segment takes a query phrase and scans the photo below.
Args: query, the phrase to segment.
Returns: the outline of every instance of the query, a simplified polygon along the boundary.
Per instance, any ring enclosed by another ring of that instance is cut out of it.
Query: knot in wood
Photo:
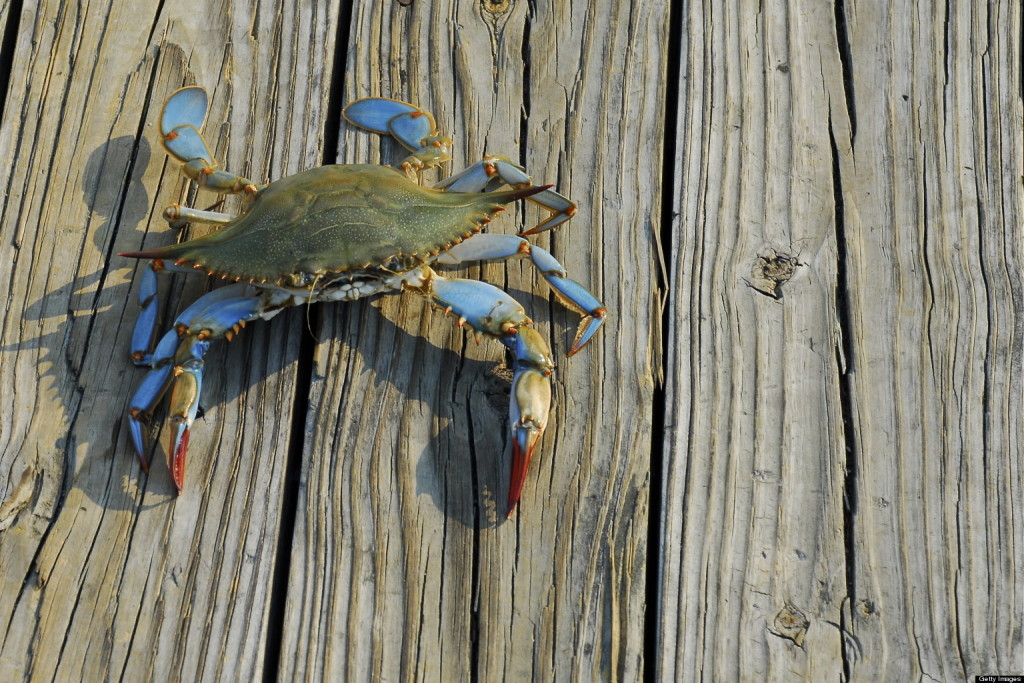
[[[511,0],[481,0],[481,3],[484,10],[493,15],[501,15],[507,13],[511,8],[512,3]]]
[[[798,647],[802,647],[810,622],[804,613],[794,606],[787,603],[776,615],[773,622],[773,628],[768,630],[776,636],[790,640],[795,643]]]

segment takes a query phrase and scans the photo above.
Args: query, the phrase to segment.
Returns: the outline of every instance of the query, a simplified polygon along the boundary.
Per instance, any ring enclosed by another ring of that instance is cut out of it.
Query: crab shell
[[[293,287],[314,287],[319,276],[377,268],[384,270],[407,269],[428,261],[482,229],[505,204],[544,190],[543,186],[484,193],[446,192],[417,185],[396,169],[377,165],[330,165],[304,171],[272,183],[255,195],[249,210],[212,234],[174,245],[124,255],[133,257],[167,259],[228,278]]]

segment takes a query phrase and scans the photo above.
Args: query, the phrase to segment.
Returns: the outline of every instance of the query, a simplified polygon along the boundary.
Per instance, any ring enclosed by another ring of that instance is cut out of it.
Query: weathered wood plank
[[[312,391],[306,480],[298,539],[331,531],[318,512],[349,527],[334,553],[300,544],[292,561],[290,630],[305,590],[317,594],[315,617],[279,652],[285,672],[544,672],[554,667],[583,676],[639,677],[641,670],[652,386],[660,341],[652,322],[655,185],[660,167],[638,161],[661,139],[663,4],[552,8],[472,2],[442,15],[437,8],[365,3],[356,6],[350,95],[376,89],[422,102],[461,135],[461,166],[484,150],[510,152],[584,205],[571,230],[541,237],[576,277],[610,300],[613,319],[637,321],[623,340],[612,329],[559,372],[555,412],[518,518],[502,523],[507,386],[488,373],[499,356],[494,346],[475,347],[419,301],[399,298],[327,312]],[[259,179],[318,164],[338,7],[317,6],[294,15],[283,6],[239,7],[90,6],[88,15],[54,2],[27,13],[5,110],[0,149],[20,163],[0,170],[6,193],[1,275],[10,285],[3,323],[1,380],[16,391],[0,432],[3,479],[0,549],[4,636],[0,658],[3,677],[256,678],[278,646],[268,624],[274,563],[289,540],[278,538],[298,342],[306,326],[303,313],[281,318],[211,353],[204,395],[207,416],[193,432],[187,493],[175,499],[163,466],[144,478],[129,455],[123,419],[127,393],[141,375],[124,361],[134,313],[130,266],[112,254],[171,239],[158,213],[187,187],[152,139],[153,120],[165,95],[183,82],[200,82],[213,94],[207,134],[230,168]],[[577,318],[553,302],[528,265],[475,268],[525,301],[561,356]],[[167,284],[169,315],[209,286],[195,279]],[[368,161],[377,141],[351,134]],[[412,48],[438,36],[450,50]],[[348,598],[334,583],[352,582]],[[606,37],[623,49],[607,53]]]
[[[814,3],[712,6],[689,5],[683,18],[675,207],[678,217],[673,259],[666,449],[665,518],[659,672],[665,679],[964,680],[983,673],[1018,672],[1024,653],[1021,634],[1022,545],[1020,420],[1022,295],[1019,275],[1022,167],[1020,6],[1015,3],[960,4],[949,17],[939,8],[852,2],[825,9]],[[752,290],[751,264],[772,250],[794,256],[798,264],[777,301]]]
[[[581,203],[580,213],[570,224],[537,240],[564,262],[571,274],[603,297],[613,312],[609,329],[578,357],[564,358],[578,318],[552,301],[539,277],[526,262],[469,269],[511,291],[535,317],[559,359],[553,416],[517,516],[505,522],[507,384],[490,373],[502,356],[494,341],[475,346],[443,316],[408,296],[324,311],[323,341],[318,349],[287,614],[282,675],[286,679],[449,678],[547,677],[553,673],[583,679],[638,679],[642,674],[652,390],[660,351],[655,315],[655,243],[660,165],[665,2],[610,2],[592,3],[359,3],[354,8],[345,99],[375,94],[409,99],[430,110],[456,140],[458,169],[487,152],[522,160],[538,182],[551,182]],[[362,132],[344,130],[342,159],[370,159],[381,142]],[[495,223],[492,229],[507,231],[536,222],[539,213],[532,209]],[[393,161],[401,153],[385,143],[384,160]]]
[[[838,138],[849,260],[852,405],[856,462],[854,495],[852,630],[859,644],[854,670],[858,678],[971,679],[978,674],[1021,671],[1024,574],[1024,501],[1021,497],[1022,288],[1020,279],[1022,206],[1021,7],[1017,2],[955,4],[939,12],[898,12],[853,2],[846,13],[851,54],[866,56],[851,63],[855,134]]]
[[[836,366],[835,233],[828,116],[830,99],[842,103],[841,76],[831,13],[825,8],[768,3],[760,7],[741,3],[714,11],[696,4],[683,16],[680,95],[676,157],[676,222],[669,335],[672,340],[667,378],[664,571],[659,672],[667,680],[748,680],[783,677],[835,678],[841,670],[841,633],[827,622],[840,623],[845,588],[842,525],[843,449],[839,378]],[[757,290],[752,273],[760,257],[793,255],[800,264],[778,300]],[[786,630],[781,622],[799,622],[801,613],[814,621],[813,628]]]
[[[470,268],[525,301],[560,358],[554,415],[517,517],[504,522],[506,384],[489,373],[501,355],[493,343],[476,347],[418,300],[398,298],[310,312],[320,336],[311,387],[296,539],[280,538],[291,415],[308,390],[295,382],[305,312],[277,319],[211,352],[203,421],[194,433],[187,493],[175,500],[162,464],[147,479],[130,457],[123,422],[126,394],[141,375],[124,361],[133,314],[132,269],[115,252],[172,240],[158,212],[187,188],[153,139],[153,119],[166,92],[193,80],[212,89],[209,136],[232,169],[266,179],[320,163],[339,6],[206,6],[29,4],[16,18],[0,3],[0,22],[22,22],[0,129],[2,205],[0,379],[12,408],[0,414],[0,678],[255,678],[277,657],[284,677],[564,676],[636,679],[642,673],[652,388],[660,370],[655,263],[667,2],[358,4],[353,9],[346,96],[382,93],[419,101],[457,136],[460,167],[485,151],[508,153],[582,203],[570,226],[539,238],[612,309],[612,326],[577,359],[563,358],[576,318],[553,302],[526,263]],[[683,7],[673,262],[658,664],[662,678],[960,678],[1019,670],[1022,657],[1021,350],[1021,9],[1014,2],[959,4],[950,15],[852,2],[833,9],[806,3]],[[779,301],[755,292],[758,257],[794,256]],[[342,159],[393,161],[399,152],[368,134],[344,131]],[[282,597],[271,593],[276,563],[291,552],[283,634],[267,621]],[[171,311],[209,285],[180,279],[166,286]],[[537,219],[532,210],[503,221],[506,230]]]
[[[129,391],[142,375],[127,362],[127,338],[136,313],[131,282],[134,264],[116,257],[117,252],[174,240],[160,216],[161,207],[179,198],[185,183],[154,140],[153,120],[165,95],[188,80],[201,82],[213,92],[209,135],[219,156],[255,177],[275,176],[317,164],[337,6],[326,4],[297,13],[282,5],[216,3],[208,7],[138,3],[91,4],[86,12],[66,3],[45,2],[25,12],[0,135],[2,157],[19,161],[0,170],[4,196],[0,276],[8,286],[2,332],[0,379],[11,391],[12,407],[0,419],[0,470],[4,471],[0,574],[2,583],[0,677],[69,679],[258,677],[267,645],[272,576],[279,549],[280,499],[294,393],[295,348],[303,331],[301,315],[262,330],[208,356],[212,371],[204,388],[205,420],[194,430],[187,492],[176,499],[162,463],[146,479],[132,459],[123,420]],[[209,286],[199,278],[171,286],[170,312]]]
[[[4,35],[9,31],[16,35],[19,27],[19,16],[11,16],[12,5],[11,0],[2,0],[0,3],[0,35]],[[6,70],[10,72],[10,65],[4,65]]]

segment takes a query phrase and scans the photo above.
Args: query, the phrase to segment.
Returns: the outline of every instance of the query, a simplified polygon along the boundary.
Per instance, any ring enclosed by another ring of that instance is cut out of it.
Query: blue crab
[[[208,235],[166,247],[120,254],[127,257],[150,259],[150,266],[142,271],[139,295],[140,312],[131,341],[133,362],[150,369],[129,403],[130,440],[145,471],[149,468],[145,433],[156,406],[170,392],[168,465],[178,492],[182,491],[189,434],[197,413],[207,349],[215,339],[231,339],[248,321],[271,318],[286,307],[325,301],[351,300],[386,292],[412,291],[457,317],[459,325],[501,341],[514,356],[509,420],[514,454],[506,510],[510,515],[520,497],[529,462],[548,420],[553,366],[551,351],[522,306],[504,291],[483,282],[439,275],[431,265],[528,257],[562,302],[584,315],[569,355],[576,353],[595,335],[605,319],[605,309],[595,296],[570,278],[552,255],[522,237],[554,228],[575,214],[575,204],[548,186],[535,186],[523,168],[503,157],[490,156],[429,188],[418,183],[420,171],[450,161],[452,140],[438,132],[433,116],[411,104],[384,98],[363,98],[348,105],[342,113],[348,122],[375,133],[393,136],[412,153],[395,168],[377,165],[329,165],[301,172],[264,186],[219,168],[200,132],[207,113],[207,93],[200,87],[185,87],[169,95],[160,117],[161,141],[169,155],[182,163],[183,173],[210,191],[243,195],[243,210],[237,215],[172,205],[163,214],[174,228],[194,221],[221,226]],[[201,296],[177,316],[171,329],[156,342],[158,271],[192,272],[196,270],[234,282]],[[484,233],[485,225],[509,203],[526,197],[551,212],[539,225],[517,236]]]

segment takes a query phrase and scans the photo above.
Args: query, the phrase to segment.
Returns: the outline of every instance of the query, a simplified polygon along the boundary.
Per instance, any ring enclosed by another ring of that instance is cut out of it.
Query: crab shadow
[[[154,464],[147,477],[136,462],[128,439],[128,400],[145,373],[128,360],[130,333],[136,312],[136,274],[146,265],[116,256],[119,251],[174,241],[174,233],[165,228],[141,178],[150,161],[151,149],[146,141],[122,136],[94,149],[83,170],[80,192],[89,213],[89,236],[94,248],[107,255],[103,266],[88,272],[76,271],[75,279],[61,283],[25,307],[22,322],[39,326],[40,334],[0,349],[0,353],[36,351],[40,389],[59,403],[65,427],[52,445],[52,463],[62,467],[65,493],[74,487],[105,508],[137,510],[171,504],[176,495],[164,464]],[[509,382],[493,373],[501,352],[485,353],[491,360],[472,359],[417,336],[393,321],[370,300],[350,304],[318,304],[309,311],[295,309],[264,323],[253,324],[232,344],[216,344],[209,353],[201,405],[206,410],[243,399],[263,380],[291,370],[316,344],[293,344],[283,353],[270,353],[257,368],[237,360],[260,352],[264,335],[293,341],[307,334],[307,315],[319,319],[319,342],[330,336],[360,354],[362,367],[372,373],[369,381],[375,392],[398,391],[404,399],[391,417],[400,421],[404,410],[427,410],[434,414],[432,434],[402,440],[421,445],[405,448],[399,456],[412,459],[416,497],[426,496],[448,518],[472,528],[503,523],[509,451],[508,422]],[[165,299],[160,328],[167,329],[176,311],[210,288],[208,278],[172,274],[160,284]],[[415,349],[420,372],[451,374],[428,383],[396,372],[390,360],[374,351],[389,346],[398,349]],[[544,311],[548,301],[534,293],[511,290],[511,294],[530,310]],[[157,444],[154,460],[163,458],[165,409],[155,415]],[[215,458],[214,452],[190,452],[190,471],[201,458]],[[319,369],[327,375],[345,371],[329,359]],[[307,442],[314,414],[295,415],[294,419],[304,422]],[[432,326],[451,326],[451,319],[431,312]],[[358,341],[370,319],[376,320],[370,341]],[[210,419],[199,417],[192,431],[215,428]],[[295,385],[295,392],[311,392],[311,386]],[[499,342],[487,339],[482,343],[501,350]],[[332,452],[335,462],[346,455]]]
[[[320,369],[326,374],[322,381],[337,382],[331,375],[350,371],[338,357],[355,352],[361,356],[356,364],[366,373],[372,395],[345,397],[350,406],[319,405],[320,416],[311,407],[307,415],[306,434],[318,431],[312,422],[334,409],[354,417],[373,403],[383,401],[382,418],[395,425],[372,425],[368,431],[376,436],[377,457],[392,457],[400,459],[386,467],[361,464],[366,470],[393,470],[393,481],[385,478],[374,483],[384,486],[398,486],[399,473],[412,471],[416,498],[426,497],[451,520],[471,528],[493,526],[504,522],[510,448],[508,425],[510,382],[498,371],[503,350],[496,340],[483,340],[485,361],[437,345],[395,322],[378,299],[350,304],[321,304],[323,341],[331,337],[339,347]],[[354,443],[368,429],[355,417],[336,429],[346,432],[338,442]],[[433,328],[453,325],[451,319],[435,311],[426,314]],[[347,468],[342,460],[352,454],[332,452],[332,468]],[[395,453],[383,452],[385,443],[395,443]],[[394,392],[401,397],[397,402],[386,397]],[[378,352],[387,348],[395,350],[392,354]],[[352,491],[354,496],[371,493]],[[364,481],[374,475],[364,472]],[[466,345],[473,343],[467,335]]]
[[[102,506],[117,509],[132,507],[108,487],[97,485],[114,457],[125,399],[121,395],[129,379],[129,362],[122,368],[112,360],[114,347],[121,348],[114,331],[122,325],[123,303],[131,296],[132,284],[110,256],[120,233],[144,225],[150,210],[150,200],[141,177],[152,156],[148,142],[123,135],[94,149],[79,172],[81,201],[85,208],[71,225],[53,220],[36,226],[37,240],[44,245],[52,242],[51,262],[43,263],[37,254],[33,268],[38,277],[45,278],[45,294],[33,300],[25,300],[21,313],[22,338],[0,347],[0,362],[22,364],[30,360],[35,368],[36,416],[24,436],[35,441],[36,458],[27,458],[25,474],[55,476],[62,483],[61,499],[66,499],[69,488],[78,488]],[[103,263],[87,271],[86,263]],[[36,331],[34,336],[24,334],[25,329]]]

